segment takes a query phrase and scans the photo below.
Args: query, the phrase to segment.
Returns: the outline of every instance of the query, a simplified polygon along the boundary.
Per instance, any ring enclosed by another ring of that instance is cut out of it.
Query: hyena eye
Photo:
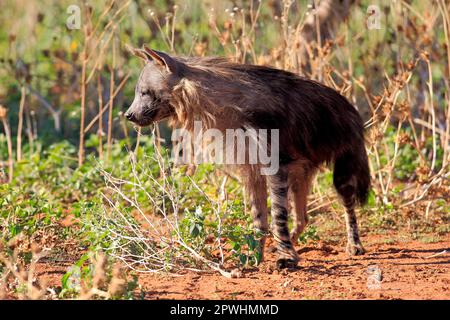
[[[145,91],[141,91],[141,96],[150,96],[150,97],[152,96],[152,92],[149,90],[143,90]]]

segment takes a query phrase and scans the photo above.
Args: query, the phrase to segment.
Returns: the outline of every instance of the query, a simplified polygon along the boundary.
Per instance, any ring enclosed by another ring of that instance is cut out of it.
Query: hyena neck
[[[201,121],[203,128],[208,129],[214,128],[223,131],[226,129],[235,128],[237,123],[236,119],[242,118],[234,104],[230,99],[233,95],[233,92],[224,93],[226,84],[224,80],[207,75],[212,71],[200,70],[196,70],[185,77],[174,87],[172,97],[172,105],[176,113],[173,118],[172,125],[179,126],[191,131],[193,130],[195,121]]]

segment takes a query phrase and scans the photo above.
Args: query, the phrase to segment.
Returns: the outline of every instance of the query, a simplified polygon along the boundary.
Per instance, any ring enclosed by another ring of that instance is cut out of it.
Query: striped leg
[[[253,218],[253,225],[256,231],[261,232],[262,236],[259,243],[260,247],[261,259],[262,261],[264,258],[264,248],[266,239],[268,232],[268,222],[267,193],[267,186],[265,177],[258,174],[254,174],[248,177],[247,176],[246,186],[249,197],[251,209],[251,213]]]
[[[354,182],[357,179],[350,179],[345,183],[340,185],[337,190],[343,201],[346,211],[345,217],[348,241],[346,250],[349,255],[361,255],[365,253],[365,249],[364,249],[360,240],[355,210],[356,203],[355,194],[356,187]]]
[[[347,253],[350,255],[361,255],[365,253],[365,251],[360,241],[356,217],[355,213],[357,186],[357,177],[354,172],[355,170],[354,165],[353,167],[354,162],[351,156],[345,156],[345,155],[336,159],[333,176],[333,182],[336,189],[344,204],[346,211],[345,217],[348,241],[347,246]]]
[[[354,207],[354,202],[351,206],[346,204],[346,214],[345,216],[347,232],[348,237],[348,241],[346,250],[349,255],[364,255],[365,251],[360,240],[359,235],[356,217]]]
[[[277,243],[277,251],[279,256],[277,262],[277,268],[286,268],[295,267],[299,260],[299,258],[291,242],[288,226],[288,208],[287,210],[288,203],[287,199],[288,185],[288,169],[287,165],[281,165],[277,174],[268,177],[268,179],[272,204],[271,212],[272,218],[272,229],[275,240]]]

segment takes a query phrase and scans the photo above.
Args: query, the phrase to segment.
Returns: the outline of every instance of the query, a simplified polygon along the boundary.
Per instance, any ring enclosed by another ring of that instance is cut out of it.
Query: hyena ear
[[[149,58],[144,50],[140,49],[134,48],[127,44],[125,44],[125,48],[132,54],[142,59],[147,62],[148,60],[149,62]]]
[[[178,62],[167,54],[162,52],[151,49],[145,45],[143,50],[149,59],[154,61],[159,65],[165,68],[168,72],[173,73],[177,73],[178,69],[179,62]]]

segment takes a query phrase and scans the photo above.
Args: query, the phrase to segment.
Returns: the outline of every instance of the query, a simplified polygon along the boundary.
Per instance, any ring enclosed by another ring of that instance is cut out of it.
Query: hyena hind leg
[[[297,243],[299,237],[306,227],[308,222],[307,209],[307,197],[310,190],[313,177],[315,173],[314,169],[308,170],[304,168],[295,169],[290,171],[288,179],[289,183],[288,199],[290,207],[290,211],[293,221],[293,227],[291,231],[291,240],[293,244]]]
[[[342,199],[346,210],[345,217],[346,226],[347,232],[347,245],[346,250],[348,254],[352,256],[357,255],[362,255],[366,252],[360,240],[360,239],[355,211],[356,201],[356,177],[351,176],[347,179],[340,179],[337,184],[335,179],[336,190]]]
[[[261,261],[265,260],[264,259],[264,248],[268,231],[268,225],[267,190],[267,186],[265,177],[255,174],[247,177],[246,182],[246,187],[249,198],[254,229],[256,231],[261,233],[261,237],[259,241],[259,246]]]
[[[269,186],[272,205],[271,211],[273,232],[274,238],[277,244],[277,255],[278,253],[277,266],[279,269],[286,268],[292,268],[296,267],[299,260],[299,258],[292,244],[290,237],[288,226],[288,202],[287,198],[288,190],[288,169],[287,165],[281,165],[278,172],[274,175],[268,177]]]

